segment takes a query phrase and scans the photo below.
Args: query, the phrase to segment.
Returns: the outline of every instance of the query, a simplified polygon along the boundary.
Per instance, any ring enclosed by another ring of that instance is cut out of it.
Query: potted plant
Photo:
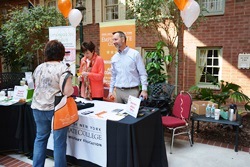
[[[170,55],[166,55],[163,48],[163,47],[167,45],[162,41],[160,41],[156,43],[156,49],[147,53],[146,56],[147,63],[146,64],[146,69],[148,76],[148,82],[149,86],[148,87],[149,96],[148,103],[149,101],[149,106],[154,107],[158,107],[163,115],[167,115],[170,111],[171,105],[170,105],[172,101],[171,96],[174,89],[173,85],[166,84],[166,80],[168,77],[164,67],[167,67],[167,65],[171,60],[172,62],[172,56]]]
[[[165,67],[166,67],[168,63],[172,61],[172,56],[170,55],[166,55],[163,49],[164,45],[165,46],[167,45],[162,41],[160,41],[156,43],[156,50],[151,51],[146,54],[146,62],[147,60],[146,66],[146,70],[148,75],[148,79],[149,85],[152,84],[158,83],[165,82],[168,76],[164,68]]]
[[[250,110],[250,98],[241,91],[241,86],[238,85],[231,82],[231,83],[221,80],[219,83],[215,82],[212,83],[220,88],[218,91],[210,89],[211,88],[201,88],[196,85],[191,87],[189,90],[189,91],[195,95],[194,99],[203,100],[209,100],[213,102],[218,104],[218,108],[221,108],[223,104],[226,105],[230,100],[235,103],[245,103],[244,106],[246,110]]]

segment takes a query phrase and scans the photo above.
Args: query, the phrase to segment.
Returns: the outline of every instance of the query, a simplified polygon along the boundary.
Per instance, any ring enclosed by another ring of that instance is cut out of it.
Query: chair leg
[[[187,128],[187,133],[189,140],[191,148],[193,145],[192,143],[190,130],[191,129]]]
[[[172,132],[171,142],[170,147],[170,154],[172,154],[173,146],[174,139],[175,133],[175,129],[173,129]]]

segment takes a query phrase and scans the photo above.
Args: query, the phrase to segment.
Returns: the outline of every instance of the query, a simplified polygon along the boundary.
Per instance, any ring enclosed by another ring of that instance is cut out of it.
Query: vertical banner
[[[49,40],[57,40],[61,42],[64,45],[65,49],[65,54],[63,62],[66,63],[70,64],[71,72],[74,74],[76,74],[76,28],[71,26],[60,26],[56,27],[49,27]]]
[[[126,34],[127,40],[127,46],[132,47],[130,48],[135,48],[135,20],[121,20],[123,21],[105,22],[101,22],[100,25],[100,55],[104,60],[105,69],[104,82],[105,83],[109,85],[111,76],[111,58],[117,51],[113,43],[112,39],[113,35],[112,33],[116,31],[122,31]]]

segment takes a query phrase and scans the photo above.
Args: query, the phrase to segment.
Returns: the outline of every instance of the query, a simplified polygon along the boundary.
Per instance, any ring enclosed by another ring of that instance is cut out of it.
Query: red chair
[[[187,134],[189,139],[190,145],[192,146],[190,129],[188,125],[188,121],[190,117],[192,101],[192,98],[190,94],[186,92],[181,91],[180,93],[175,99],[173,107],[172,114],[168,116],[162,116],[162,122],[163,126],[171,130],[172,134],[171,133],[171,137],[170,154],[172,154],[174,138],[175,136],[183,134]],[[176,134],[176,130],[178,129],[185,129],[180,131],[179,130]]]

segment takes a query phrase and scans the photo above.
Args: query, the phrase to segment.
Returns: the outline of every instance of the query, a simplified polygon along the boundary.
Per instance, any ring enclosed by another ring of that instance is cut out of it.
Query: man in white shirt
[[[111,77],[109,93],[108,98],[114,97],[113,92],[115,87],[116,89],[116,94],[115,96],[116,102],[121,103],[127,103],[129,95],[135,96],[136,97],[140,97],[146,100],[148,96],[147,91],[147,86],[148,84],[147,79],[147,75],[144,63],[142,58],[139,52],[134,49],[130,48],[126,45],[126,36],[122,31],[118,31],[113,33],[113,43],[115,47],[116,47],[118,52],[111,58]],[[140,84],[142,89],[141,94],[139,88]]]

